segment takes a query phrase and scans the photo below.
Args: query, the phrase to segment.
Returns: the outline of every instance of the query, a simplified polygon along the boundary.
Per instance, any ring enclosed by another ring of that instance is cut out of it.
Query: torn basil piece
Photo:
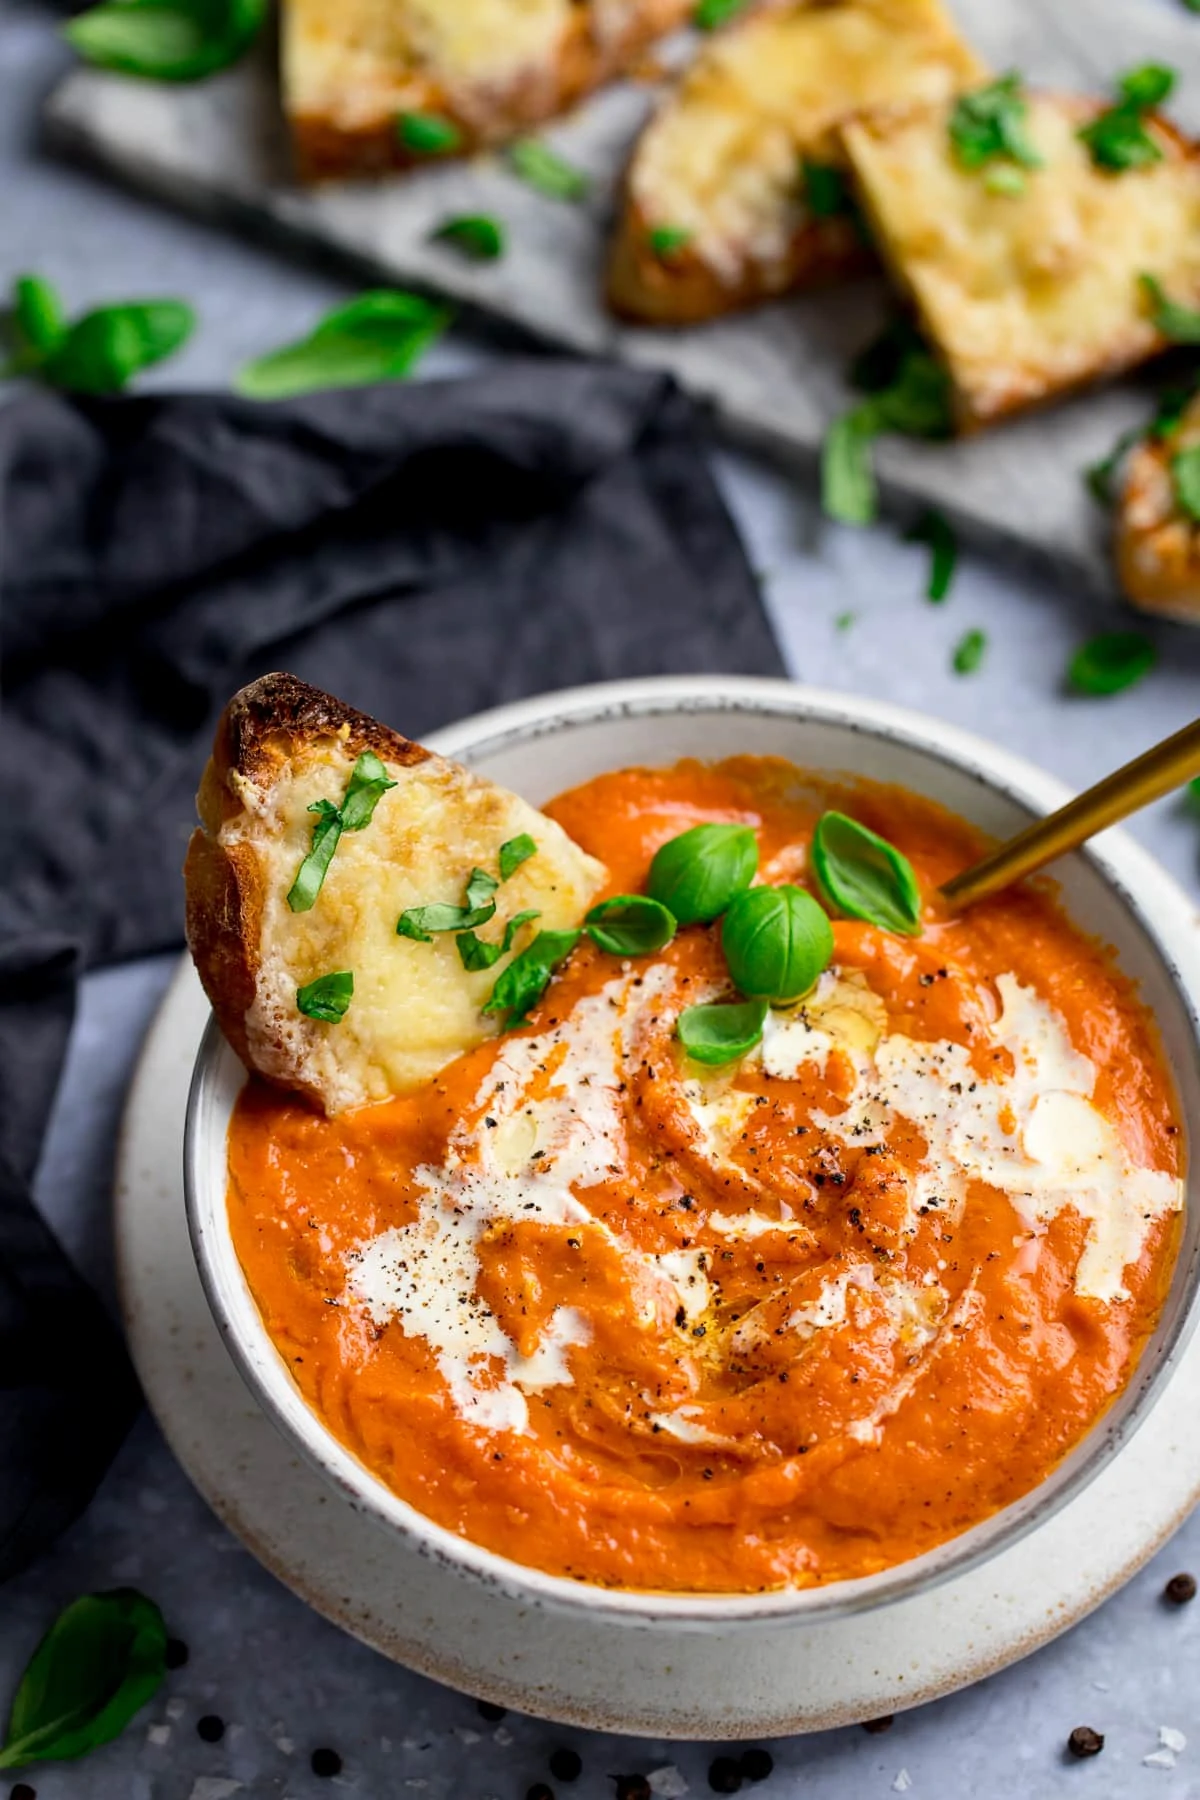
[[[351,971],[338,971],[323,975],[297,988],[296,1003],[299,1012],[315,1020],[335,1024],[345,1016],[354,992],[354,977]]]

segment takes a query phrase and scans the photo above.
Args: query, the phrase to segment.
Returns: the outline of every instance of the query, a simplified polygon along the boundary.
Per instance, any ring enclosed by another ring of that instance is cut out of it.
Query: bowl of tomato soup
[[[1193,1319],[1198,1257],[1195,1209],[1187,1204],[1189,1123],[1200,1116],[1200,1076],[1179,896],[1149,858],[1115,833],[1034,881],[954,918],[936,901],[938,884],[1063,797],[1055,782],[988,743],[900,710],[777,682],[682,678],[600,687],[518,704],[438,734],[432,744],[538,804],[609,871],[605,895],[643,895],[656,851],[699,824],[737,824],[754,832],[757,885],[816,894],[828,914],[833,948],[806,992],[761,1003],[736,1054],[711,1054],[680,1020],[739,1000],[719,920],[684,924],[657,950],[581,940],[522,1023],[455,1060],[419,1093],[329,1118],[252,1080],[213,1029],[195,1068],[186,1149],[189,1220],[209,1303],[243,1375],[269,1416],[330,1481],[412,1553],[445,1569],[448,1617],[465,1577],[511,1607],[672,1633],[832,1616],[910,1597],[1004,1552],[1078,1496],[1135,1433],[1177,1362]],[[920,889],[920,924],[898,930],[835,906],[813,870],[813,832],[828,813],[851,819],[898,850]]]

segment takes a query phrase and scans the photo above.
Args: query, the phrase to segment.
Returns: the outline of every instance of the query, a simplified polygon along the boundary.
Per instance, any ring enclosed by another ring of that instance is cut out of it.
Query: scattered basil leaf
[[[575,168],[537,138],[518,139],[509,146],[508,155],[511,167],[524,182],[550,197],[567,201],[581,201],[587,196],[591,184],[588,176]]]
[[[940,603],[947,597],[955,572],[958,551],[955,533],[943,514],[931,507],[905,533],[906,541],[927,544],[931,553],[927,597],[931,602]]]
[[[503,843],[500,847],[498,859],[501,882],[507,882],[520,866],[537,852],[537,843],[529,833],[523,833]]]
[[[34,275],[23,275],[15,281],[13,291],[13,319],[19,335],[21,351],[40,360],[52,353],[61,345],[67,333],[67,321],[57,292],[46,280]]]
[[[826,432],[821,451],[821,491],[822,509],[829,518],[849,525],[866,525],[876,517],[877,493],[872,460],[872,444],[879,428],[872,402],[863,402],[834,420]]]
[[[1084,480],[1089,490],[1101,506],[1110,507],[1114,500],[1114,484],[1118,470],[1130,448],[1142,439],[1144,432],[1143,427],[1137,426],[1124,431],[1118,438],[1111,451],[1103,458],[1085,467],[1083,471]]]
[[[819,818],[812,841],[812,864],[823,895],[841,913],[905,936],[921,934],[921,896],[912,866],[900,851],[880,836],[844,814],[832,810]]]
[[[620,895],[602,902],[591,909],[584,920],[588,934],[601,950],[616,956],[638,956],[658,951],[670,943],[675,935],[677,921],[668,908],[655,899],[639,895]]]
[[[951,386],[948,375],[907,320],[892,321],[852,363],[850,380],[870,396],[830,425],[822,450],[822,505],[829,516],[849,524],[866,524],[875,517],[877,501],[870,440],[884,431],[925,438],[940,438],[949,434],[953,425]]]
[[[689,228],[668,226],[659,226],[651,229],[647,235],[647,242],[652,254],[663,260],[668,260],[691,241],[694,234]]]
[[[1151,640],[1142,633],[1134,631],[1100,634],[1082,645],[1073,655],[1068,666],[1068,681],[1075,690],[1090,697],[1107,697],[1135,685],[1151,671],[1157,660],[1157,652]]]
[[[744,9],[748,0],[699,0],[692,14],[692,24],[699,29],[708,31],[713,30],[726,23]]]
[[[836,616],[834,623],[835,630],[842,633],[848,630],[856,623],[857,615],[854,611],[845,611]]]
[[[420,112],[401,112],[396,119],[396,135],[401,146],[415,156],[436,156],[455,152],[461,147],[463,140],[461,130],[453,121],[437,114]]]
[[[504,1029],[511,1029],[523,1023],[527,1014],[544,993],[554,971],[575,947],[580,935],[579,930],[551,931],[539,931],[530,945],[513,959],[498,979],[488,1001],[483,1008],[484,1013],[505,1013]]]
[[[1200,775],[1191,779],[1186,785],[1185,792],[1187,800],[1193,809],[1200,811]],[[1200,0],[1198,1],[1196,10],[1200,10]]]
[[[64,25],[63,34],[82,58],[96,66],[141,78],[169,82],[188,82],[203,79],[239,60],[258,35],[268,14],[267,0],[105,0]]]
[[[490,968],[510,951],[517,932],[521,926],[540,917],[540,912],[535,909],[527,909],[517,913],[508,920],[501,942],[492,943],[479,939],[473,930],[461,933],[456,939],[461,961],[465,969],[474,972]]]
[[[801,161],[805,200],[809,213],[816,218],[827,218],[852,214],[856,209],[844,171],[836,165],[821,163],[804,157]]]
[[[297,988],[296,1003],[299,1012],[318,1021],[335,1023],[341,1020],[347,1011],[354,991],[354,977],[352,972],[340,971],[323,975]]]
[[[796,886],[753,886],[736,895],[726,912],[722,926],[722,946],[734,985],[746,996],[779,1004],[794,1002],[809,991],[832,959],[835,944],[828,916],[812,896]]]
[[[1150,63],[1132,69],[1119,79],[1118,90],[1122,99],[1133,106],[1145,109],[1154,108],[1164,103],[1170,96],[1177,82],[1177,71],[1166,65]]]
[[[1152,323],[1158,331],[1172,342],[1187,344],[1200,343],[1200,310],[1189,308],[1170,300],[1157,278],[1144,272],[1139,277],[1140,286],[1150,303]]]
[[[483,262],[497,260],[503,256],[506,247],[504,229],[498,221],[487,215],[465,215],[447,219],[431,234],[434,240],[448,243],[474,261]]]
[[[500,885],[498,880],[483,870],[475,866],[469,876],[465,892],[465,906],[472,911],[488,904]]]
[[[731,823],[709,823],[695,826],[662,845],[652,858],[647,885],[651,897],[662,905],[680,925],[711,921],[723,912],[735,894],[751,883],[759,862],[756,834],[750,826]]]
[[[327,388],[348,387],[401,378],[408,374],[429,346],[440,336],[453,316],[448,308],[402,290],[380,290],[367,293],[328,315],[307,338],[266,355],[244,366],[234,384],[238,394],[260,400],[278,399]]]
[[[764,1000],[750,1000],[742,1002],[702,1004],[688,1008],[679,1015],[675,1033],[687,1054],[696,1061],[709,1066],[720,1066],[745,1056],[760,1041],[769,1008]]]
[[[77,392],[104,394],[119,392],[140,371],[168,357],[190,337],[195,325],[195,314],[185,303],[173,300],[121,303],[94,309],[69,326],[55,348],[39,360],[37,372],[42,379],[55,386]]]
[[[287,897],[288,907],[294,912],[308,911],[314,905],[337,847],[343,827],[340,809],[328,800],[322,799],[311,804],[307,810],[318,816],[312,830],[310,850],[302,862]]]
[[[1079,129],[1077,135],[1086,144],[1093,164],[1102,170],[1117,173],[1152,165],[1162,160],[1163,150],[1148,131],[1137,108],[1127,104],[1120,104],[1103,112],[1087,125]]]
[[[977,170],[994,161],[1006,161],[1032,169],[1041,168],[1042,160],[1027,136],[1027,104],[1021,89],[1020,75],[1011,72],[984,86],[959,96],[951,113],[949,124],[949,137],[960,165],[967,170]]]
[[[980,628],[972,628],[963,635],[955,647],[952,658],[952,666],[955,673],[961,675],[968,675],[978,671],[983,661],[987,647],[987,636]]]
[[[407,909],[399,917],[396,928],[397,934],[419,942],[431,942],[433,933],[460,932],[473,929],[492,920],[496,911],[495,901],[490,901],[476,906],[433,903]]]
[[[386,791],[397,786],[396,782],[388,777],[383,762],[372,752],[368,750],[361,753],[355,764],[340,810],[342,827],[348,831],[360,830],[370,823],[378,801]]]
[[[119,1589],[78,1598],[61,1612],[35,1650],[16,1690],[0,1755],[0,1768],[18,1768],[34,1762],[76,1759],[117,1737],[161,1685],[166,1669],[166,1632],[160,1609],[134,1589]]]
[[[1200,445],[1194,445],[1176,453],[1170,460],[1170,469],[1173,492],[1178,507],[1192,522],[1200,523]]]

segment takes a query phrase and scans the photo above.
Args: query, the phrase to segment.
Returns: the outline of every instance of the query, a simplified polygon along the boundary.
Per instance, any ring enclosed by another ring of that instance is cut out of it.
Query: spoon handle
[[[1044,819],[1039,820],[939,889],[940,895],[949,907],[958,911],[990,896],[1079,846],[1082,842],[1200,774],[1200,718],[1108,776]]]

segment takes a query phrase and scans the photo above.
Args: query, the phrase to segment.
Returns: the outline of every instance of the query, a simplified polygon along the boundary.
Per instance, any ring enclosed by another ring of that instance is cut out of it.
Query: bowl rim
[[[451,1572],[544,1613],[599,1614],[635,1627],[723,1628],[840,1617],[894,1604],[972,1570],[1012,1546],[1070,1503],[1129,1442],[1162,1394],[1200,1320],[1200,1245],[1185,1269],[1182,1245],[1172,1280],[1191,1291],[1154,1357],[1149,1343],[1117,1401],[1128,1401],[1122,1417],[1103,1414],[1061,1462],[1027,1494],[926,1553],[867,1576],[806,1588],[750,1593],[694,1593],[614,1588],[570,1580],[518,1562],[442,1527],[392,1491],[334,1436],[300,1393],[260,1318],[227,1231],[224,1184],[206,1183],[203,1126],[211,1086],[245,1074],[211,1017],[198,1050],[189,1089],[184,1137],[184,1184],[188,1231],[205,1296],[226,1347],[253,1396],[285,1439],[357,1509]],[[425,735],[428,748],[470,761],[580,725],[685,713],[736,712],[812,721],[891,742],[948,766],[1036,817],[1072,797],[1066,784],[982,737],[909,708],[769,677],[667,676],[587,685],[509,703]],[[1074,854],[1091,865],[1153,950],[1188,1022],[1192,1054],[1200,1065],[1200,1015],[1178,964],[1191,953],[1200,993],[1200,955],[1182,930],[1193,909],[1173,879],[1126,834],[1112,828]]]

